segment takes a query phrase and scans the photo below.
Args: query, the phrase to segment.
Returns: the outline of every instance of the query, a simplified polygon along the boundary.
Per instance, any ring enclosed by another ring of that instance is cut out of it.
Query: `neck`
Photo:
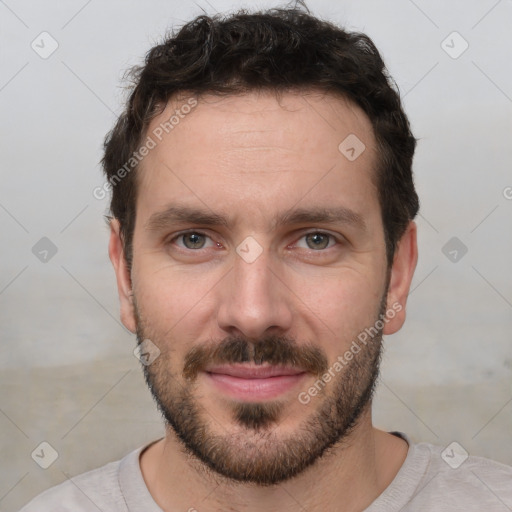
[[[392,481],[406,458],[408,447],[404,440],[372,427],[370,407],[368,408],[348,437],[332,448],[304,472],[278,485],[266,487],[232,481],[205,468],[202,462],[185,452],[183,446],[169,428],[165,438],[152,445],[141,455],[140,462],[142,473],[147,486],[156,503],[165,511],[178,510],[197,510],[201,512],[215,512],[229,509],[244,512],[255,512],[264,509],[270,512],[297,510],[297,504],[309,511],[334,510],[346,512],[361,511],[370,505]]]

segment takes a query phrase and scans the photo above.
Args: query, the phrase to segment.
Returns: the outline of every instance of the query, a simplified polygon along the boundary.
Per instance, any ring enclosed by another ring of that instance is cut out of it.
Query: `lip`
[[[264,379],[272,377],[295,375],[305,372],[301,369],[282,366],[258,365],[245,365],[232,365],[212,366],[205,370],[209,373],[227,375],[244,379]]]
[[[204,373],[212,385],[221,392],[231,397],[244,401],[254,401],[271,399],[288,392],[299,384],[307,374],[304,370],[282,366],[242,365],[225,365],[223,366],[209,367]]]

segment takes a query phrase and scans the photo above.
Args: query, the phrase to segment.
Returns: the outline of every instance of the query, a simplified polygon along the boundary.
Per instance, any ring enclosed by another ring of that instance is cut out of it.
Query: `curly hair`
[[[125,109],[104,141],[103,170],[112,191],[109,220],[113,217],[118,218],[127,266],[131,269],[133,252],[132,243],[136,217],[137,165],[133,163],[133,170],[126,173],[126,164],[140,148],[151,120],[163,111],[171,96],[184,92],[199,96],[210,93],[221,95],[237,94],[255,90],[268,90],[278,94],[295,89],[317,90],[340,95],[361,107],[372,123],[378,151],[378,162],[373,178],[377,186],[384,231],[388,269],[392,262],[397,244],[419,209],[419,200],[413,183],[412,164],[416,141],[411,132],[409,122],[402,108],[398,90],[372,40],[365,34],[347,31],[331,23],[312,16],[303,1],[291,8],[277,8],[251,13],[243,9],[231,15],[201,15],[181,27],[179,31],[166,35],[163,42],[153,47],[147,54],[143,65],[131,68],[128,73],[134,82]]]

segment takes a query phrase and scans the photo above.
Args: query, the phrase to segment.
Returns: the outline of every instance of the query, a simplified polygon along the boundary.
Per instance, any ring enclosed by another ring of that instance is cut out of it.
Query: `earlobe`
[[[417,227],[414,221],[410,221],[408,226],[397,246],[394,257],[391,272],[387,298],[387,320],[383,329],[383,334],[392,334],[398,331],[402,326],[405,320],[406,314],[406,303],[417,262],[418,255],[417,242]]]
[[[110,238],[108,250],[110,259],[113,265],[115,271],[119,297],[120,303],[120,315],[123,325],[133,333],[136,333],[136,326],[134,310],[131,277],[128,271],[124,251],[122,239],[120,233],[120,225],[118,219],[113,218],[110,222]]]

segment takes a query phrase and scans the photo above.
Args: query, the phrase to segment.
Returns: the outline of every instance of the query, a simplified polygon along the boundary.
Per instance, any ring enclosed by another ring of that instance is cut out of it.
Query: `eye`
[[[312,232],[305,235],[300,239],[306,239],[307,248],[317,251],[329,248],[337,243],[336,239],[333,235],[326,233],[316,231],[318,232]]]
[[[221,244],[212,240],[209,236],[202,232],[198,231],[181,232],[168,241],[169,245],[175,243],[180,249],[195,251],[212,247],[221,247]],[[301,248],[321,252],[338,244],[339,242],[335,236],[326,232],[315,231],[303,235],[299,240],[305,240],[305,247],[303,243]],[[209,240],[211,245],[207,245]]]
[[[168,242],[170,243],[176,241],[182,241],[184,245],[176,244],[181,248],[193,250],[201,249],[205,248],[206,240],[208,239],[212,240],[205,234],[197,231],[189,231],[191,232],[181,233]],[[209,247],[213,246],[213,242],[211,246]]]

